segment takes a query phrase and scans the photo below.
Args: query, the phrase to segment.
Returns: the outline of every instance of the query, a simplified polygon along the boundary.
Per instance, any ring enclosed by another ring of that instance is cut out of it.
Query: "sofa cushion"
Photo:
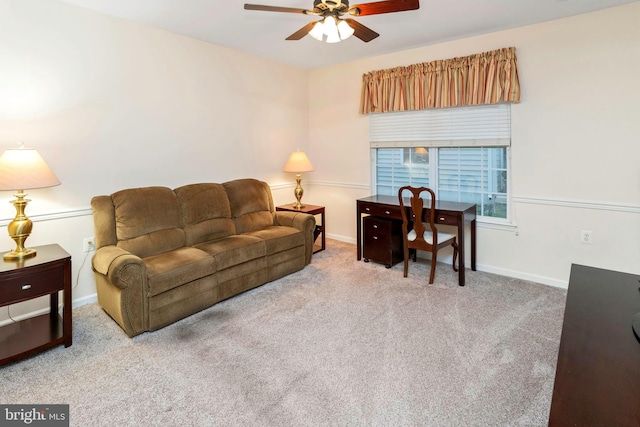
[[[112,194],[115,216],[116,234],[118,241],[118,246],[142,258],[166,252],[185,246],[185,238],[180,209],[176,195],[171,189],[164,187],[148,187],[144,188],[127,189]]]
[[[215,260],[215,266],[218,271],[262,257],[266,256],[265,241],[256,237],[245,235],[235,235],[197,245],[196,248],[206,252],[212,256]]]
[[[263,229],[250,232],[243,234],[260,238],[265,241],[266,253],[270,255],[281,252],[288,249],[299,246],[304,246],[305,240],[303,233],[295,228],[282,226],[271,226]]]
[[[240,179],[231,181],[222,184],[226,190],[231,209],[231,214],[236,226],[236,233],[240,234],[251,231],[262,229],[266,227],[274,225],[274,207],[270,189],[266,183],[255,179]]]
[[[207,183],[188,185],[174,189],[181,208],[186,238],[186,245],[191,246],[235,234],[235,226],[232,218],[230,205],[223,184]]]
[[[147,268],[149,292],[149,296],[153,296],[182,285],[212,274],[216,272],[214,259],[207,253],[198,249],[190,247],[186,247],[144,258],[143,261]]]

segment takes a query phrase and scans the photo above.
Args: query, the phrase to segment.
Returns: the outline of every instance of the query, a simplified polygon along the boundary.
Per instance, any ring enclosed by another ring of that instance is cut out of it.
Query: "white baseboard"
[[[329,232],[326,237],[329,239],[331,239],[341,241],[347,243],[356,244],[356,239],[352,238],[348,238],[343,236],[331,234]]]
[[[40,315],[49,313],[49,307],[41,309],[20,315],[16,316],[12,316],[12,319],[7,319],[0,321],[0,327],[19,321],[23,320]],[[81,298],[72,301],[72,308],[76,308],[84,305],[93,303],[97,301],[97,294],[93,294],[88,296]],[[63,307],[60,305],[60,309]]]
[[[49,313],[49,307],[21,315],[17,316],[11,316],[11,319],[7,319],[2,321],[0,321],[0,327],[16,322],[44,314]]]
[[[97,302],[97,294],[96,293],[77,299],[72,302],[72,307],[75,308],[85,305]]]
[[[476,265],[477,270],[485,272],[518,279],[525,280],[550,286],[559,288],[568,289],[568,281],[563,281],[558,279],[522,272],[506,269],[485,265]]]
[[[476,269],[480,271],[523,280],[529,281],[559,288],[568,289],[568,281],[565,281],[553,278],[517,271],[502,268],[488,265],[476,264]],[[349,238],[342,236],[330,234],[327,234],[327,238],[333,239],[347,243],[356,244],[356,239]],[[443,258],[440,262],[451,262],[451,257],[447,258]],[[465,262],[468,267],[470,264],[470,260],[466,260]]]

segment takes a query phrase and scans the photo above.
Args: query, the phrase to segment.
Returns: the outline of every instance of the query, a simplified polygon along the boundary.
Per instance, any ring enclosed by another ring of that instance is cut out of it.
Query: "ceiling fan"
[[[314,38],[321,41],[324,39],[327,43],[333,43],[341,41],[353,35],[365,42],[369,42],[380,35],[352,18],[341,18],[342,15],[361,16],[399,12],[419,9],[419,0],[387,0],[350,6],[348,0],[314,0],[313,9],[309,10],[296,8],[250,4],[244,4],[244,9],[274,12],[298,13],[323,17],[320,21],[309,23],[289,36],[285,40],[299,40],[308,34]]]

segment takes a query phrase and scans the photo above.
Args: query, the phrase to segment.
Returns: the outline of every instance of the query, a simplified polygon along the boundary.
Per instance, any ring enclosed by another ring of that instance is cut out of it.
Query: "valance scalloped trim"
[[[407,66],[369,72],[363,75],[360,109],[362,114],[477,105],[493,104],[505,102],[516,103],[520,101],[520,86],[518,74],[515,47],[510,47],[468,56],[415,64]]]

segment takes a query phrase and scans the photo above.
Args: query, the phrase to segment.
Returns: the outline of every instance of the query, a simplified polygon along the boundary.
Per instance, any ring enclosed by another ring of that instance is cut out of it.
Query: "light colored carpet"
[[[28,404],[69,403],[72,426],[118,426],[139,425],[188,426],[543,426],[547,424],[566,295],[566,290],[485,273],[468,271],[466,288],[457,286],[457,276],[448,265],[438,264],[435,285],[428,285],[428,261],[410,263],[409,278],[403,278],[401,263],[388,270],[381,265],[356,261],[355,245],[329,240],[327,250],[314,255],[312,264],[304,270],[235,297],[156,332],[129,339],[95,303],[74,310],[74,344],[68,348],[60,347],[0,369],[0,402]]]

